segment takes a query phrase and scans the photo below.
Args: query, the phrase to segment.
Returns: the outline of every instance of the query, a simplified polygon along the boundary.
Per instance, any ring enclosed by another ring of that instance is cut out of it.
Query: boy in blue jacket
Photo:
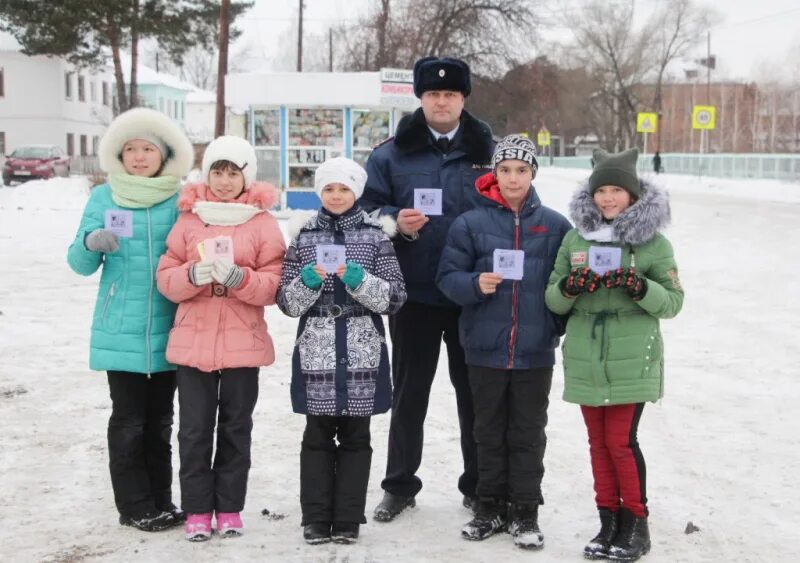
[[[476,185],[482,205],[461,215],[450,228],[437,275],[437,285],[447,297],[462,306],[459,328],[461,343],[464,348],[475,409],[474,431],[478,454],[478,505],[475,518],[462,528],[463,538],[480,541],[507,528],[519,548],[540,549],[544,539],[538,525],[538,506],[543,503],[541,485],[546,438],[545,431],[555,353],[561,331],[558,319],[545,308],[544,294],[562,239],[572,226],[562,215],[542,205],[532,183],[538,167],[533,142],[519,135],[509,135],[498,144],[493,155],[493,171],[477,179]]]

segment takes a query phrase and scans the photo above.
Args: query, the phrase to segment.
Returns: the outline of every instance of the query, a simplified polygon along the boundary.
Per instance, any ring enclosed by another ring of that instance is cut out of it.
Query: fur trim
[[[379,210],[376,210],[371,213],[363,212],[365,224],[381,229],[389,238],[393,238],[398,233],[396,220],[390,215],[383,215],[379,214]]]
[[[304,229],[314,229],[318,227],[318,211],[295,211],[288,221],[287,226],[287,232],[292,240],[296,239]],[[394,237],[397,233],[397,224],[395,219],[389,215],[376,215],[374,211],[372,214],[362,211],[363,221],[365,225],[380,229],[390,238]]]
[[[494,147],[494,141],[489,125],[474,117],[467,111],[463,109],[460,120],[460,130],[456,133],[454,149],[464,150],[470,161],[476,164],[486,164],[491,163]],[[433,141],[422,108],[418,108],[413,114],[403,117],[399,122],[394,139],[394,144],[401,152],[410,153],[432,145]]]
[[[662,189],[644,180],[640,180],[642,195],[637,201],[617,216],[611,223],[614,233],[614,237],[619,243],[634,245],[640,245],[649,241],[659,232],[668,226],[671,216],[668,193]],[[569,215],[579,232],[582,236],[599,230],[604,224],[602,215],[595,204],[587,183],[575,192],[569,206]]]
[[[236,203],[251,205],[260,209],[267,210],[274,206],[278,199],[277,189],[272,184],[265,182],[254,182],[247,191],[243,192],[243,195],[235,200]],[[209,187],[203,182],[185,184],[180,194],[177,203],[179,211],[184,212],[191,212],[196,201],[221,201],[213,196]]]
[[[190,170],[194,160],[194,153],[191,143],[178,125],[163,113],[147,108],[135,108],[119,115],[112,121],[100,142],[98,150],[100,168],[107,173],[126,173],[120,157],[124,144],[142,134],[156,135],[168,146],[168,155],[165,155],[161,175],[168,175],[180,178],[186,176]]]
[[[287,223],[287,232],[292,240],[296,239],[304,227],[313,227],[316,223],[317,211],[297,210],[293,214],[289,219]]]

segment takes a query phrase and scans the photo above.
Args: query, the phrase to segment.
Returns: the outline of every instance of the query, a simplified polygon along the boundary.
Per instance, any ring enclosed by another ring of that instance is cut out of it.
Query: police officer
[[[399,233],[395,241],[396,252],[406,282],[408,301],[400,311],[388,319],[392,341],[392,369],[394,395],[389,437],[387,471],[382,484],[385,494],[373,513],[375,520],[389,522],[405,509],[415,505],[415,497],[423,485],[416,473],[421,463],[423,444],[423,425],[443,339],[448,353],[450,378],[455,389],[460,428],[463,471],[457,484],[466,507],[472,508],[477,480],[476,450],[472,431],[474,414],[463,350],[459,342],[458,323],[460,309],[439,291],[434,281],[449,226],[458,215],[476,206],[479,198],[475,185],[476,178],[490,170],[494,144],[490,127],[464,110],[465,99],[471,91],[470,70],[466,62],[451,58],[426,57],[414,64],[414,90],[422,107],[400,120],[395,135],[374,149],[366,165],[368,176],[365,192],[360,201],[362,207],[396,217]]]

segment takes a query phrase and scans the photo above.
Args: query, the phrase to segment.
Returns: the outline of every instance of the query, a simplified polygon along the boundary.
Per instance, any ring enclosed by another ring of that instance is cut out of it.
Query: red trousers
[[[622,505],[638,517],[648,516],[646,492],[646,473],[645,462],[637,440],[638,425],[645,403],[638,403],[602,407],[581,406],[582,412],[588,433],[596,503],[599,508],[605,508],[615,511]]]

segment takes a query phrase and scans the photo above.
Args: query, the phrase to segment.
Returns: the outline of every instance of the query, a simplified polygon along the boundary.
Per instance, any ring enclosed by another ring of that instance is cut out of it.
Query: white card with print
[[[328,273],[335,274],[339,267],[340,266],[346,264],[346,247],[343,245],[318,245],[316,249],[317,251],[317,263]]]
[[[618,269],[621,265],[621,247],[590,246],[589,251],[589,268],[596,273],[602,276],[609,271]]]
[[[207,239],[202,243],[206,259],[212,261],[219,260],[230,264],[234,264],[234,250],[233,241],[230,236],[221,236],[211,239]]]
[[[523,280],[524,258],[524,250],[519,250],[495,249],[493,253],[493,273],[498,273],[502,275],[504,279],[519,280]]]
[[[105,229],[112,231],[119,237],[129,238],[133,236],[133,212],[130,210],[121,210],[107,209],[105,212]]]
[[[430,216],[437,216],[442,215],[442,189],[414,189],[414,209],[421,211],[424,214]]]

